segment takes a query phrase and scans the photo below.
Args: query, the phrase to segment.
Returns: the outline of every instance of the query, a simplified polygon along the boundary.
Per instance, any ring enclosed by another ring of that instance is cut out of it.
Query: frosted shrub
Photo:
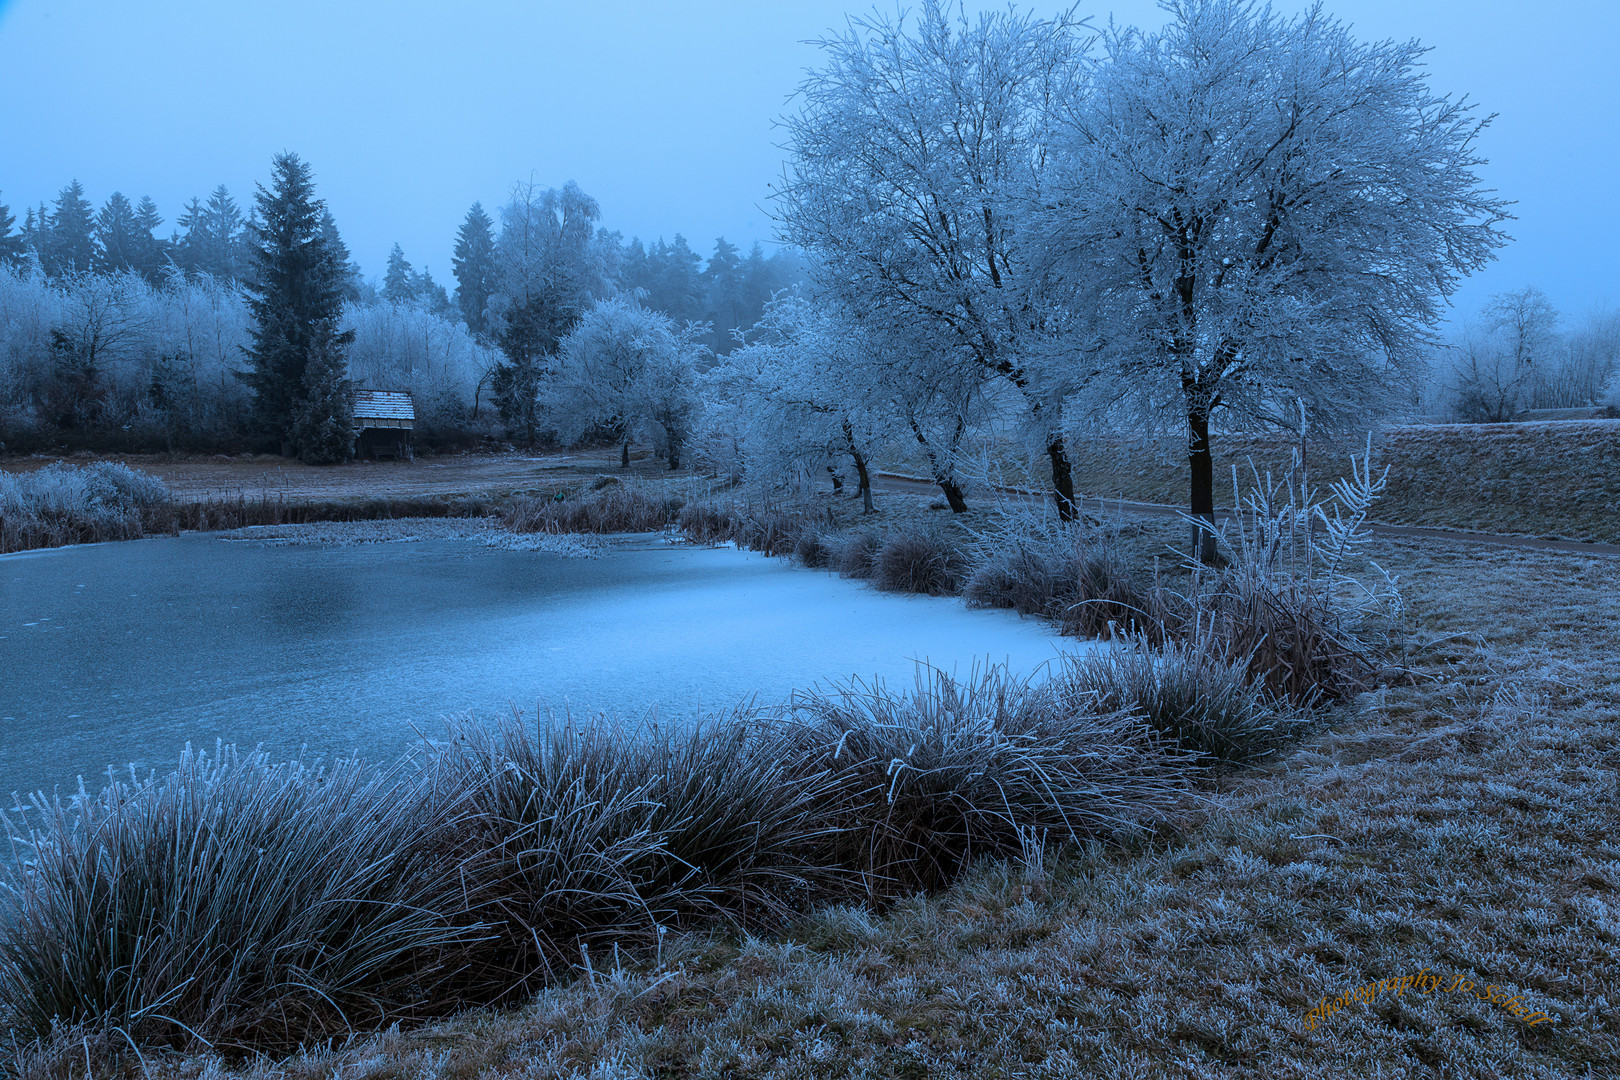
[[[96,462],[83,468],[57,463],[27,474],[0,473],[0,552],[75,543],[140,538],[154,517],[170,505],[169,489],[160,479],[112,462]]]

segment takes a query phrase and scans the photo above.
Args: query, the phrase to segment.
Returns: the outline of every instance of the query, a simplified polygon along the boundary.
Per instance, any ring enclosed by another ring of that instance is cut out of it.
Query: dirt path
[[[1620,556],[1620,546],[1607,544],[1429,528],[1370,523],[1366,526],[1371,533],[1384,537],[1440,540],[1459,543],[1603,556]],[[1179,506],[1112,499],[1084,499],[1082,504],[1093,504],[1104,510],[1172,517],[1180,515],[1185,509]],[[874,490],[909,493],[935,490],[935,485],[928,479],[895,473],[879,472],[874,475]],[[1048,496],[1017,488],[997,488],[999,494],[1043,502]]]

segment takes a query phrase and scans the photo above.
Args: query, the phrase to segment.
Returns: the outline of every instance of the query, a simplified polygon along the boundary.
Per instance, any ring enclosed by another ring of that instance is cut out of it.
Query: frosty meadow
[[[0,866],[0,1071],[22,1078],[260,1076],[1598,1076],[1620,1068],[1614,1011],[1620,557],[1620,319],[1604,308],[1570,319],[1531,283],[1475,300],[1466,290],[1541,212],[1486,161],[1496,119],[1439,78],[1422,43],[1363,32],[1318,6],[1175,0],[1135,21],[931,1],[854,17],[805,45],[813,59],[777,120],[771,244],[624,238],[636,202],[591,153],[467,209],[444,281],[394,241],[380,276],[359,268],[376,223],[344,202],[354,127],[336,147],[300,120],[245,201],[220,184],[165,225],[159,201],[79,183],[0,214],[0,785],[15,789]],[[486,150],[423,155],[402,186],[525,141],[519,96],[494,94],[505,125]],[[689,179],[647,140],[632,179],[678,192]],[[576,120],[571,90],[534,112],[562,131]],[[328,76],[313,69],[283,94],[287,117]],[[97,152],[161,194],[153,175],[108,144]],[[426,196],[395,234],[411,242],[438,203]],[[540,86],[571,60],[528,64]]]

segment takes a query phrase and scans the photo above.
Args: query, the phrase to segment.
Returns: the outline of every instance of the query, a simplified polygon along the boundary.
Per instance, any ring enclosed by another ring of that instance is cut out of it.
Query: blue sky
[[[453,233],[475,198],[492,207],[522,178],[553,186],[573,178],[602,204],[605,225],[645,237],[681,232],[704,254],[720,233],[742,245],[772,236],[765,205],[783,157],[773,122],[818,51],[804,43],[870,5],[824,0],[778,3],[707,2],[477,3],[214,0],[0,0],[0,69],[10,98],[0,138],[0,196],[18,216],[77,176],[97,205],[114,190],[154,196],[171,226],[185,200],[225,182],[244,204],[276,151],[293,148],[308,160],[348,242],[368,275],[379,276],[392,242],[447,281]],[[1436,89],[1470,96],[1499,117],[1484,139],[1488,182],[1518,202],[1514,244],[1456,297],[1459,311],[1472,310],[1493,293],[1536,283],[1572,315],[1620,297],[1614,270],[1620,203],[1611,192],[1620,173],[1620,68],[1609,54],[1620,35],[1620,5],[1613,0],[1548,0],[1536,6],[1490,0],[1337,0],[1324,5],[1366,38],[1417,38],[1434,48],[1428,61]],[[1148,0],[1101,0],[1078,7],[1079,14],[1148,26],[1163,18]],[[1300,10],[1299,0],[1279,0],[1280,11]]]

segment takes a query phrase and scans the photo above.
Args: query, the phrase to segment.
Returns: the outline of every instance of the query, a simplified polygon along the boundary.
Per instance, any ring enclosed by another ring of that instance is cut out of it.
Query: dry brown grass
[[[1192,832],[1128,852],[1076,851],[1045,864],[1040,856],[982,866],[946,893],[903,901],[880,916],[849,907],[819,910],[779,939],[672,933],[660,954],[593,957],[591,970],[513,1012],[472,1011],[438,1026],[363,1038],[343,1047],[240,1065],[245,1075],[292,1080],[496,1076],[989,1076],[1564,1077],[1614,1075],[1620,1064],[1614,985],[1620,970],[1620,847],[1615,802],[1620,743],[1620,560],[1382,540],[1372,555],[1402,576],[1420,646],[1385,686],[1335,713],[1290,754],[1263,770],[1227,774],[1216,784],[1221,806]],[[1464,992],[1382,994],[1308,1027],[1306,1014],[1325,997],[1423,970],[1506,989],[1551,1018],[1534,1026]],[[199,1056],[150,1062],[154,1077],[219,1076],[220,1062]],[[59,1075],[75,1068],[68,1052],[56,1059]]]

